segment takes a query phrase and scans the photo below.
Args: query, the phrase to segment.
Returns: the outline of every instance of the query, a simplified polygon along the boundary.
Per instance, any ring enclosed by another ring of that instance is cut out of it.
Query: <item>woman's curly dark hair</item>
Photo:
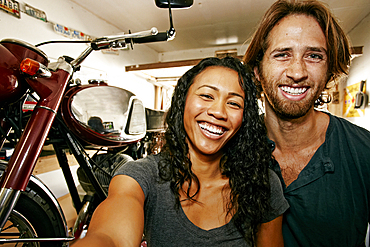
[[[186,181],[190,186],[197,186],[197,193],[200,187],[197,177],[192,171],[192,164],[188,157],[188,146],[186,142],[187,135],[184,126],[184,112],[187,93],[196,76],[207,68],[213,66],[217,66],[229,68],[237,72],[239,76],[239,82],[245,93],[245,99],[242,125],[238,131],[223,149],[224,155],[220,163],[221,173],[229,178],[229,185],[231,189],[227,214],[234,214],[232,219],[238,229],[249,243],[254,246],[256,234],[264,216],[269,211],[270,186],[269,182],[268,167],[271,156],[271,151],[267,143],[266,130],[260,114],[257,98],[257,92],[250,73],[244,65],[236,58],[227,57],[222,59],[216,58],[206,58],[183,75],[179,80],[173,94],[171,105],[165,119],[167,127],[164,136],[164,145],[161,152],[165,158],[159,164],[159,174],[162,180],[170,181],[171,189],[176,198],[176,206],[180,207],[180,196],[179,192]],[[188,189],[187,194],[188,199],[192,200],[196,194],[190,195]]]

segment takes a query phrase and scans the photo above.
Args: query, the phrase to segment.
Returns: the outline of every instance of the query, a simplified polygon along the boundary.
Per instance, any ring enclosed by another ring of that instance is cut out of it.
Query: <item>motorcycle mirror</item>
[[[193,4],[193,0],[159,0],[155,0],[156,6],[160,8],[187,8],[192,6]],[[170,1],[170,5],[169,5],[168,1],[169,2]]]

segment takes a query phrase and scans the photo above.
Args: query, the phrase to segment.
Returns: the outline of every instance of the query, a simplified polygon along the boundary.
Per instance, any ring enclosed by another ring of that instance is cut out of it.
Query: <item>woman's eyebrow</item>
[[[219,88],[216,87],[211,85],[204,84],[204,85],[199,86],[198,89],[205,87],[211,88],[212,89],[216,91],[219,91]]]
[[[202,85],[197,88],[199,89],[205,87],[212,89],[216,91],[220,91],[218,90],[220,89],[214,86],[205,84],[206,85]],[[242,98],[244,101],[244,97],[240,94],[235,92],[229,92],[228,94],[232,96],[236,96]]]
[[[244,97],[243,96],[239,94],[234,92],[230,92],[229,95],[236,96],[242,98],[244,101]]]

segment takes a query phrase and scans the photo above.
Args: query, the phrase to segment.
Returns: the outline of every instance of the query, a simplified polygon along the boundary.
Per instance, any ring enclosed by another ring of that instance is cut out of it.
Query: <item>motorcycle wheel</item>
[[[18,211],[13,210],[6,224],[3,229],[1,235],[6,238],[9,237],[28,238],[32,238],[37,236],[37,234],[30,223],[24,216],[17,212]],[[21,246],[40,246],[39,243],[26,243]],[[5,243],[7,244],[3,244],[3,246],[17,246],[16,244],[12,243]]]
[[[24,192],[22,192],[14,209],[1,232],[1,238],[28,238],[39,237],[43,238],[54,237],[66,237],[67,233],[67,229],[65,227],[59,212],[54,206],[47,195],[37,185],[30,183],[29,184]],[[25,243],[19,242],[21,243],[8,243],[1,246],[21,246],[44,247],[55,247],[68,246],[68,243],[64,242],[31,242]],[[2,174],[3,170],[0,170],[0,175]]]

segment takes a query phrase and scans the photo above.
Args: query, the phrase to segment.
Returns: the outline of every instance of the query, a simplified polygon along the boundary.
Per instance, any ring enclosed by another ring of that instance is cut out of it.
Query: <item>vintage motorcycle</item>
[[[0,193],[0,244],[8,245],[23,244],[23,246],[68,246],[70,241],[79,238],[82,232],[88,225],[89,220],[94,210],[107,196],[108,185],[115,170],[130,160],[140,158],[151,152],[151,146],[163,127],[162,122],[163,112],[145,108],[141,100],[132,93],[124,89],[110,86],[103,81],[93,80],[88,84],[83,85],[71,77],[77,71],[84,60],[92,51],[150,42],[166,41],[175,37],[175,30],[172,23],[171,7],[191,7],[193,0],[156,0],[157,7],[169,7],[170,29],[165,32],[160,32],[155,28],[143,32],[98,38],[90,42],[89,46],[76,60],[65,56],[60,57],[57,62],[49,64],[48,57],[38,47],[19,40],[7,39],[0,40],[0,147],[15,146],[14,152],[9,161],[0,163],[1,188]],[[44,145],[52,146],[66,181],[77,215],[77,219],[71,232],[68,231],[63,211],[53,193],[39,180],[32,173]],[[79,181],[86,193],[82,198],[74,182],[66,152],[72,153],[79,165],[77,172]],[[102,108],[106,103],[106,98],[110,98],[109,107]],[[27,109],[25,105],[32,105],[31,109]]]

